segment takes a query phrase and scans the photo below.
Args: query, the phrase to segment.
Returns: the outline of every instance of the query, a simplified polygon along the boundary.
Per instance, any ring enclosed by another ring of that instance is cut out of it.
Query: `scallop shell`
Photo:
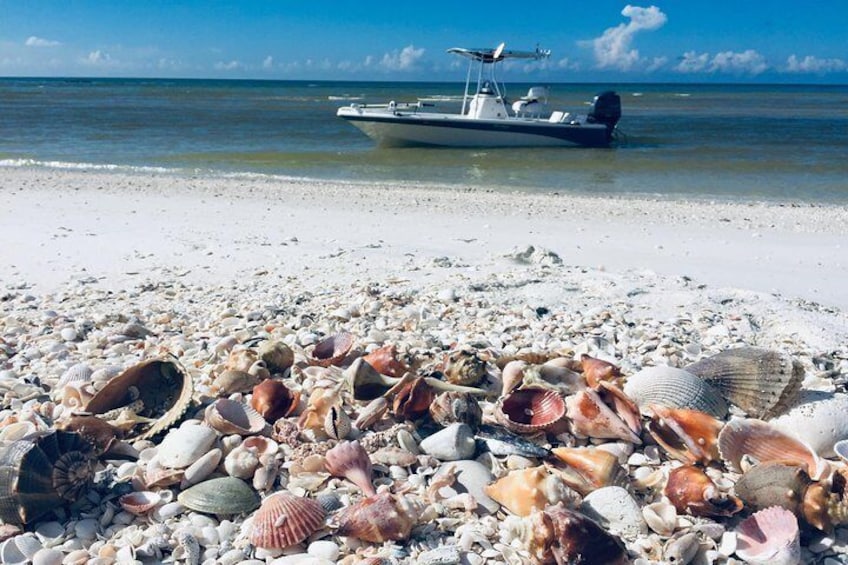
[[[220,398],[205,409],[205,421],[212,428],[225,435],[250,435],[257,434],[263,431],[267,425],[262,415],[247,404],[226,398]]]
[[[138,422],[127,434],[127,438],[139,440],[151,438],[174,425],[185,413],[191,402],[193,391],[192,378],[176,360],[152,359],[138,363],[112,379],[88,401],[85,410],[94,414],[103,414],[110,411],[128,406],[135,401],[141,401],[141,408],[137,415],[150,420]]]
[[[595,521],[579,512],[565,508],[561,503],[541,511],[531,514],[522,537],[534,563],[544,564],[569,563],[588,565],[623,565],[630,562],[624,545],[618,537],[611,534]]]
[[[823,457],[830,457],[834,456],[833,445],[843,439],[848,439],[848,394],[813,391],[802,391],[791,408],[782,415],[768,422],[776,428],[806,443],[817,453]]]
[[[287,492],[278,492],[267,497],[253,517],[253,525],[250,537],[251,543],[257,547],[269,549],[284,549],[302,542],[323,527],[326,516],[326,512],[319,502],[312,499],[296,496]]]
[[[804,376],[804,370],[801,363],[782,353],[765,349],[750,347],[742,347],[728,350],[699,361],[683,369],[707,381],[719,390],[725,400],[741,408],[752,418],[769,418],[783,413],[799,392]]]
[[[754,565],[795,565],[801,562],[800,535],[799,525],[797,519],[793,513],[781,507],[771,507],[755,513],[738,525],[736,529],[737,537],[737,545],[736,554],[747,563]]]
[[[553,471],[560,475],[567,484],[584,496],[598,488],[609,486],[629,487],[629,480],[627,472],[620,464],[616,455],[602,449],[591,447],[558,447],[551,450],[556,459],[548,461],[553,466]]]
[[[84,363],[77,363],[68,368],[59,378],[54,387],[56,389],[60,389],[69,384],[77,382],[86,382],[90,381],[94,371],[92,370],[90,366]]]
[[[672,457],[682,462],[691,464],[700,463],[706,465],[719,458],[718,447],[718,441],[719,433],[724,423],[708,414],[696,410],[673,408],[653,404],[648,406],[648,411],[652,414],[650,423],[647,425],[647,429],[656,442]]]
[[[417,522],[421,509],[412,499],[401,495],[395,495],[388,492],[383,492],[366,498],[350,506],[339,511],[336,516],[339,525],[337,533],[342,536],[350,536],[367,542],[380,543],[387,541],[399,541],[407,539]]]
[[[534,510],[540,510],[561,501],[573,504],[579,500],[579,495],[567,486],[558,475],[550,473],[544,466],[512,471],[505,476],[491,484],[484,487],[484,492],[511,512],[519,516],[528,516]]]
[[[746,455],[760,463],[779,461],[803,466],[814,481],[824,477],[829,471],[828,463],[819,457],[808,445],[782,432],[765,422],[753,419],[733,418],[725,426],[718,438],[719,442],[718,446],[722,459],[729,463],[732,469],[738,472],[742,471],[741,461]]]
[[[252,408],[258,412],[266,421],[272,423],[281,418],[290,416],[297,408],[300,400],[300,392],[290,390],[282,381],[274,379],[267,379],[254,386],[250,402]]]
[[[352,348],[354,341],[354,336],[347,332],[339,332],[320,341],[316,344],[310,353],[308,359],[309,364],[324,367],[328,367],[332,365],[340,365]]]
[[[700,411],[721,419],[727,414],[727,405],[719,390],[702,379],[687,371],[665,366],[647,367],[630,376],[624,386],[624,393],[643,409],[650,404],[656,404],[673,408],[686,408]]]
[[[228,515],[250,512],[259,507],[259,495],[243,480],[232,477],[222,477],[205,481],[184,490],[177,497],[179,502],[189,509],[209,514]]]
[[[495,414],[500,423],[510,430],[521,433],[532,433],[550,429],[562,421],[566,411],[566,402],[558,392],[549,389],[527,388],[515,390],[500,399],[495,409]]]
[[[368,496],[372,496],[376,494],[372,481],[372,464],[368,454],[358,441],[343,441],[325,453],[325,467],[330,474],[339,477],[343,477],[356,485]]]
[[[161,502],[162,498],[158,493],[150,491],[137,491],[121,496],[118,501],[123,509],[137,516],[141,516],[149,512]]]
[[[664,493],[679,512],[704,517],[724,517],[731,516],[742,510],[743,504],[737,497],[720,492],[717,487],[701,468],[690,465],[685,465],[671,470]]]

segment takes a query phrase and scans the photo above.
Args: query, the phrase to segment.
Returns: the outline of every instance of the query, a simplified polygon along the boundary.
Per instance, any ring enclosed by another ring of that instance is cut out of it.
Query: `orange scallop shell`
[[[531,433],[549,429],[561,421],[565,415],[566,405],[562,395],[550,389],[528,388],[512,391],[500,400],[496,409],[496,415],[502,424],[509,429],[521,433]]]
[[[278,492],[266,498],[253,516],[253,526],[250,541],[257,547],[271,549],[283,549],[302,542],[324,525],[326,513],[323,507],[316,500],[296,496],[286,492]]]

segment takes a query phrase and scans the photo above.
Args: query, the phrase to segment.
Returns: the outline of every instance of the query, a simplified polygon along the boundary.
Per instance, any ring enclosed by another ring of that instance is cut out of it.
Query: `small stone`
[[[60,335],[63,340],[68,342],[73,341],[77,339],[77,333],[75,329],[71,327],[67,327],[60,330]]]
[[[419,446],[423,452],[442,461],[454,461],[468,459],[473,456],[476,446],[472,430],[468,425],[461,423],[454,423],[422,440]]]
[[[51,548],[42,548],[35,553],[32,558],[32,565],[59,565],[63,562],[64,555],[62,552]]]
[[[340,549],[337,544],[331,541],[319,540],[311,543],[306,551],[310,556],[335,562],[337,560],[340,553]]]

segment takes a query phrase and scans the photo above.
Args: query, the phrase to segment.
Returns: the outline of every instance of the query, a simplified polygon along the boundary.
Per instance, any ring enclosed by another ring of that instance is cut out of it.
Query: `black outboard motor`
[[[607,138],[611,139],[613,131],[621,116],[621,103],[620,96],[612,91],[606,91],[595,96],[591,110],[587,116],[587,122],[592,123],[600,123],[607,125]]]

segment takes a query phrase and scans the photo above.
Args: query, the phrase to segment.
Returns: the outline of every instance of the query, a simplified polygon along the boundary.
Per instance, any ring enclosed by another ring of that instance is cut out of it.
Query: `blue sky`
[[[292,0],[264,1],[0,0],[0,76],[59,76],[192,77],[329,80],[463,80],[466,62],[444,52],[449,47],[493,47],[502,41],[511,49],[531,49],[537,45],[553,51],[551,58],[541,63],[514,63],[508,73],[513,80],[542,78],[553,81],[807,82],[848,83],[848,2],[844,0],[788,1],[672,0],[631,4],[606,0],[511,2],[412,2]]]

